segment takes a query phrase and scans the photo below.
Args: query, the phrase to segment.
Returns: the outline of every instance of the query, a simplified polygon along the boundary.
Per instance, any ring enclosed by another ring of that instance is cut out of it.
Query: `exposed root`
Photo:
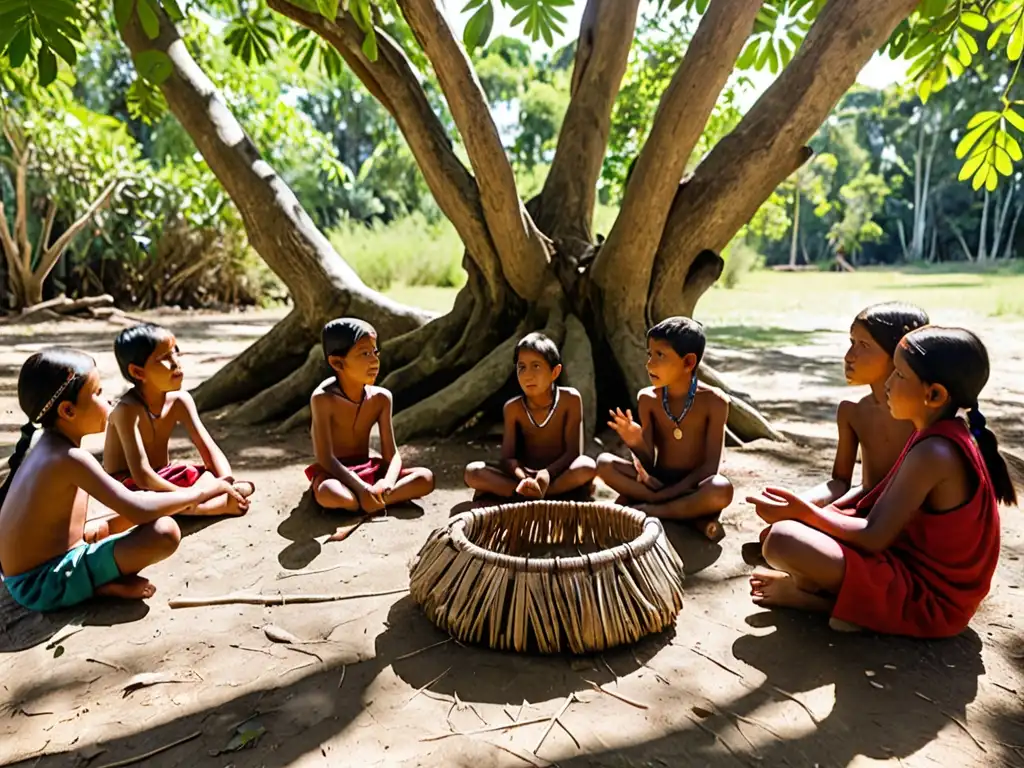
[[[297,310],[293,310],[267,333],[226,365],[192,392],[199,411],[207,411],[250,398],[276,383],[290,371],[301,364],[309,347],[314,341],[314,335],[305,327]]]
[[[709,385],[721,389],[731,396],[731,401],[727,426],[732,436],[742,442],[748,442],[758,439],[767,439],[779,442],[787,442],[786,438],[772,426],[756,408],[746,400],[744,395],[734,392],[714,369],[702,363],[698,371],[699,379]]]
[[[264,390],[241,405],[231,416],[232,420],[242,424],[254,425],[267,422],[301,409],[304,404],[308,404],[311,393],[320,382],[329,375],[329,369],[324,360],[320,344],[318,344],[310,348],[305,363],[276,384]]]
[[[563,346],[563,356],[564,372],[562,376],[562,384],[576,388],[580,392],[583,402],[583,412],[584,432],[587,443],[594,438],[597,422],[597,400],[596,377],[591,344],[586,330],[580,320],[574,315],[569,314],[565,322],[565,338]]]

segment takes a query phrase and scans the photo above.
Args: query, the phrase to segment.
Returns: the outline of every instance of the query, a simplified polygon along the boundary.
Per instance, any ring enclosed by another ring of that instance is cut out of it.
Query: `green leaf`
[[[376,61],[378,57],[378,50],[375,32],[372,28],[364,38],[361,48],[365,56],[371,61]]]
[[[159,33],[159,19],[152,5],[155,0],[138,0],[137,7],[138,16],[146,36],[151,40],[155,39]]]
[[[1024,154],[1018,142],[1012,135],[1006,133],[1004,134],[1006,141],[1006,151],[1014,162],[1018,162],[1024,159]]]
[[[168,55],[164,51],[150,50],[140,52],[133,58],[138,74],[147,81],[155,85],[163,84],[174,71],[173,63]]]
[[[317,0],[317,5],[319,13],[325,18],[333,21],[337,18],[339,6],[339,0]]]
[[[757,56],[758,48],[758,42],[755,40],[750,40],[746,45],[737,61],[737,67],[740,69],[750,69],[754,64]]]
[[[22,25],[28,23],[27,19],[22,21],[22,17],[16,17],[12,15],[11,18],[15,20],[6,26],[0,24],[0,53],[2,53],[7,45],[20,30]],[[0,19],[4,18],[0,15]],[[21,23],[13,23],[17,21]]]
[[[135,0],[114,0],[114,10],[115,20],[118,28],[122,30],[126,27],[134,10]]]
[[[986,46],[989,51],[993,50],[998,43],[1004,31],[1001,25],[996,27],[989,37]]]
[[[931,78],[925,78],[918,83],[917,89],[918,95],[924,105],[926,104],[932,92]]]
[[[984,135],[993,130],[990,123],[979,126],[972,130],[967,132],[957,145],[955,155],[957,159],[962,159],[971,149]]]
[[[493,6],[489,2],[480,8],[468,21],[464,30],[463,40],[467,49],[471,51],[486,44],[492,30],[494,18]]]
[[[70,66],[74,66],[77,60],[77,52],[73,44],[62,34],[54,28],[42,24],[43,36],[50,48],[66,62]]]
[[[991,122],[999,119],[1001,113],[993,111],[983,111],[974,115],[967,124],[967,129],[969,130],[974,128],[984,122]]]
[[[918,7],[922,14],[927,17],[936,17],[943,13],[945,9],[947,0],[922,0]]]
[[[12,68],[19,68],[29,53],[32,38],[29,24],[25,23],[18,32],[12,39],[7,49],[7,54]]]
[[[65,650],[64,645],[58,645],[55,649],[53,655],[53,659],[60,658],[64,654]]]
[[[989,23],[986,17],[978,13],[970,11],[961,12],[960,20],[961,24],[969,28],[979,31],[983,31],[987,29]]]
[[[300,68],[304,70],[308,69],[308,68],[311,63],[316,52],[316,45],[315,41],[309,41],[305,48],[299,63]]]
[[[958,180],[962,182],[973,176],[984,161],[985,159],[985,153],[978,153],[968,158],[962,167],[958,175]]]
[[[1007,107],[1002,114],[1004,118],[1019,131],[1024,132],[1024,118],[1020,115],[1011,107]]]
[[[1024,26],[1018,24],[1014,28],[1009,40],[1007,47],[1007,54],[1010,61],[1017,61],[1021,56],[1022,51],[1024,51]]]
[[[1013,172],[1013,165],[1010,156],[1004,149],[997,147],[995,150],[995,166],[998,172],[1005,176],[1010,176]]]
[[[985,183],[986,189],[989,193],[995,191],[998,185],[998,175],[994,167],[990,166],[988,172]]]
[[[37,58],[38,68],[39,84],[43,87],[47,87],[56,79],[57,71],[57,62],[56,57],[51,49],[44,42],[39,49]]]
[[[162,0],[163,6],[169,18],[176,23],[184,20],[185,16],[176,0]]]

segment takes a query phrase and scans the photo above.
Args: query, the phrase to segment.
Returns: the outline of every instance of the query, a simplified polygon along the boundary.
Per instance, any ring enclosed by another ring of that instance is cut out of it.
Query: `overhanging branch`
[[[465,147],[478,184],[484,217],[500,259],[505,276],[513,290],[525,300],[537,298],[544,281],[547,264],[547,242],[531,219],[518,195],[514,175],[488,107],[482,88],[463,49],[455,38],[447,21],[433,0],[399,0],[398,4],[411,29],[431,62]]]
[[[556,152],[542,192],[538,225],[555,239],[571,237],[587,243],[594,242],[591,228],[597,186],[607,146],[611,123],[611,114],[626,67],[635,32],[639,0],[588,0],[582,17],[572,77],[572,95],[560,130]]]
[[[44,251],[39,263],[33,273],[37,280],[42,280],[46,277],[70,242],[91,220],[95,215],[108,201],[120,183],[119,179],[115,179],[110,182],[82,215],[74,222],[68,228],[51,247]]]
[[[794,59],[755,104],[732,133],[716,145],[676,196],[655,262],[649,308],[651,321],[681,312],[684,279],[696,255],[703,250],[721,251],[743,224],[749,220],[777,186],[811,156],[806,144],[844,93],[852,86],[858,73],[893,30],[917,5],[916,0],[895,0],[880,4],[872,0],[831,0],[818,16]]]
[[[748,37],[761,4],[761,0],[713,0],[701,21],[681,63],[661,99],[651,130],[628,183],[619,216],[595,264],[593,277],[605,295],[605,302],[632,302],[640,294],[647,295],[653,263],[675,195],[694,147]],[[621,279],[629,271],[630,280]]]

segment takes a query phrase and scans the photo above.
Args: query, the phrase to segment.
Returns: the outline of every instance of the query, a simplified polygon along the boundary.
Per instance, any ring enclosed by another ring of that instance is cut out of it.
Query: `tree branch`
[[[113,179],[80,217],[63,233],[52,246],[43,252],[40,262],[32,273],[35,279],[41,281],[46,277],[70,242],[83,228],[87,226],[93,217],[108,201],[120,183],[119,179]]]
[[[37,254],[37,261],[41,259],[49,243],[57,211],[57,207],[53,199],[49,199],[47,206],[47,212],[37,244],[36,252]]]
[[[605,303],[635,303],[641,294],[646,299],[654,260],[675,195],[694,147],[748,37],[761,4],[760,0],[713,0],[701,21],[681,63],[662,97],[649,134],[627,186],[620,213],[594,265],[594,279],[605,294]],[[630,280],[621,279],[628,271]]]
[[[572,96],[560,130],[556,152],[542,191],[537,224],[554,239],[570,237],[589,243],[593,242],[592,221],[597,185],[606,151],[611,124],[611,114],[626,67],[635,32],[639,0],[588,0],[581,22],[572,77]]]
[[[349,14],[340,13],[335,23],[319,14],[301,9],[284,0],[269,0],[270,7],[314,32],[336,48],[369,91],[396,120],[438,206],[455,227],[472,258],[484,276],[493,295],[503,280],[499,261],[485,224],[476,181],[455,154],[448,136],[428,100],[413,66],[400,46],[381,30],[376,30],[379,54],[376,62],[367,59],[361,48],[364,35]]]
[[[18,248],[11,234],[3,202],[0,199],[0,246],[2,246],[8,263],[12,265],[20,265]]]
[[[465,53],[455,38],[449,25],[434,0],[399,0],[399,5],[407,22],[431,62],[465,146],[479,187],[484,217],[499,256],[505,276],[514,291],[524,299],[531,300],[538,296],[544,281],[548,258],[546,240],[527,213],[516,189],[515,178],[487,104],[482,88]]]
[[[655,262],[649,306],[649,319],[656,321],[682,311],[682,287],[691,263],[703,249],[720,252],[742,225],[750,219],[775,187],[812,156],[806,145],[835,104],[854,82],[858,73],[899,22],[917,6],[915,0],[894,0],[880,5],[874,0],[831,0],[818,16],[794,59],[751,108],[734,131],[714,147],[676,197]]]
[[[26,181],[31,147],[27,144],[20,149],[12,143],[12,151],[17,152],[17,165],[15,177],[15,213],[14,236],[18,243],[18,252],[21,256],[23,269],[27,272],[31,271],[31,259],[32,251],[28,236],[28,216],[29,204]]]

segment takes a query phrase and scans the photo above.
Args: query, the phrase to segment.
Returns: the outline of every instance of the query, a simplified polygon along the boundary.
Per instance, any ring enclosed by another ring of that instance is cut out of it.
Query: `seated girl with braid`
[[[590,498],[596,467],[594,460],[583,454],[582,398],[576,389],[556,385],[562,371],[561,358],[556,343],[542,333],[530,333],[518,342],[513,357],[518,382],[523,393],[505,403],[501,463],[473,462],[466,467],[464,478],[467,485],[480,495],[490,495],[506,498],[540,499],[571,496],[576,499]]]
[[[315,499],[324,508],[376,515],[384,512],[386,506],[419,499],[433,491],[434,479],[429,469],[404,466],[395,439],[392,421],[392,396],[390,391],[374,385],[380,369],[377,332],[369,323],[355,318],[340,318],[326,324],[322,332],[323,353],[334,374],[321,383],[311,396],[312,427],[311,434],[316,462],[306,469]],[[382,458],[370,457],[370,434],[375,425],[379,429]]]

